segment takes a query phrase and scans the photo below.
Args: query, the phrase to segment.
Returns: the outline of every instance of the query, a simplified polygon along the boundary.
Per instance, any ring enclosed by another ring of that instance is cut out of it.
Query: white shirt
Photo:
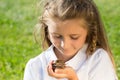
[[[66,65],[71,67],[75,70],[77,75],[79,79],[80,80],[117,80],[117,76],[116,75],[111,61],[106,51],[102,49],[97,49],[92,56],[90,56],[87,60],[86,58],[86,54],[85,52],[87,48],[87,45],[85,45],[74,57],[65,63]],[[49,62],[53,60],[57,60],[57,58],[53,50],[53,45],[50,47],[45,51],[41,53],[41,54],[34,58],[29,60],[26,66],[24,76],[24,80],[58,80],[48,75],[47,69]],[[66,79],[60,79],[63,80],[68,80]]]

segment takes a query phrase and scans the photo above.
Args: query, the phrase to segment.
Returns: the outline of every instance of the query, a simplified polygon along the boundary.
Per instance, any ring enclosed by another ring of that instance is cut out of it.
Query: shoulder
[[[114,67],[113,66],[111,59],[109,56],[108,52],[103,49],[99,48],[101,49],[97,49],[94,53],[94,54],[90,56],[88,60],[89,64],[88,68],[89,66],[88,72],[91,79],[95,78],[93,79],[98,80],[117,80],[117,79]]]
[[[109,57],[109,53],[105,50],[101,48],[97,49],[91,57],[90,59],[90,63],[92,68],[99,68],[104,70],[105,68],[106,70],[113,69],[114,71],[114,67],[110,56]]]
[[[44,56],[44,52],[41,53],[37,56],[33,58],[32,58],[27,62],[26,67],[26,68],[30,69],[34,69],[38,67],[41,67],[42,63],[42,59]],[[44,60],[45,62],[45,59]]]
[[[95,69],[99,68],[100,69],[104,69],[108,68],[106,69],[111,68],[112,70],[113,66],[113,65],[110,57],[108,53],[108,52],[101,48],[99,49],[98,49],[93,53],[94,54],[90,56],[88,62],[89,62],[89,66],[92,70]]]
[[[33,58],[32,58],[28,61],[26,67],[27,65],[30,66],[34,67],[35,66],[36,68],[36,65],[39,66],[46,64],[48,64],[49,58],[53,52],[52,51],[52,47],[49,47],[49,48],[38,55]],[[50,55],[50,53],[51,53],[51,54]]]
[[[41,53],[37,56],[33,58],[32,58],[27,62],[24,73],[24,80],[33,80],[38,79],[36,80],[40,79],[38,80],[44,80],[42,79],[45,74],[46,76],[47,70],[47,66],[48,68],[49,59],[52,57],[50,56],[54,54],[53,51],[52,47],[51,47]]]
[[[90,59],[94,61],[95,59],[95,61],[100,60],[110,60],[111,62],[108,52],[101,48],[98,49],[93,53],[94,54],[90,56]]]

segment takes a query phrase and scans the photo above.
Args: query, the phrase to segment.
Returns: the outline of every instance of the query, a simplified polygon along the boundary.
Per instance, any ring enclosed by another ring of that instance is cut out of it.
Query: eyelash
[[[62,36],[53,36],[56,38],[62,38]]]
[[[71,37],[71,39],[76,40],[80,37]]]
[[[76,40],[80,37],[71,37],[73,36],[69,37],[74,40]],[[62,36],[54,36],[55,38],[62,39]]]

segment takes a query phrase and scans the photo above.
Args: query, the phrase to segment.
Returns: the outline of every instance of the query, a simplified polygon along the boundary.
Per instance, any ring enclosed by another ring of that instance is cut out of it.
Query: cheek
[[[82,48],[85,43],[86,39],[87,38],[81,38],[77,41],[74,41],[73,43],[74,47],[78,49],[79,47],[79,49]]]
[[[78,48],[82,47],[83,43],[83,41],[81,40],[79,40],[73,43],[73,45],[77,48]]]

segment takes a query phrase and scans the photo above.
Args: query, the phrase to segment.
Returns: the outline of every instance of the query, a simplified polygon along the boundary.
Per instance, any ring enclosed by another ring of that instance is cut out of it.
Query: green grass
[[[27,61],[32,57],[39,54],[40,53],[40,49],[39,48],[35,43],[33,37],[33,30],[35,23],[36,25],[37,20],[36,11],[37,13],[35,6],[36,8],[36,1],[32,0],[1,0],[0,3],[0,80],[22,80],[24,68]]]
[[[24,68],[27,61],[31,58],[37,55],[41,52],[41,50],[37,44],[35,42],[33,38],[33,33],[34,25],[37,23],[38,19],[38,14],[41,12],[36,10],[41,10],[37,8],[36,7],[38,0],[0,0],[0,80],[22,80],[23,76]],[[120,5],[119,7],[120,0],[117,1],[117,2],[113,0],[96,0],[96,2],[98,6],[107,31],[108,36],[110,45],[114,54],[116,65],[117,63],[117,72],[120,80],[120,64],[118,61],[120,58],[120,53],[119,55],[120,49],[120,26],[120,14],[119,16],[120,10]]]

